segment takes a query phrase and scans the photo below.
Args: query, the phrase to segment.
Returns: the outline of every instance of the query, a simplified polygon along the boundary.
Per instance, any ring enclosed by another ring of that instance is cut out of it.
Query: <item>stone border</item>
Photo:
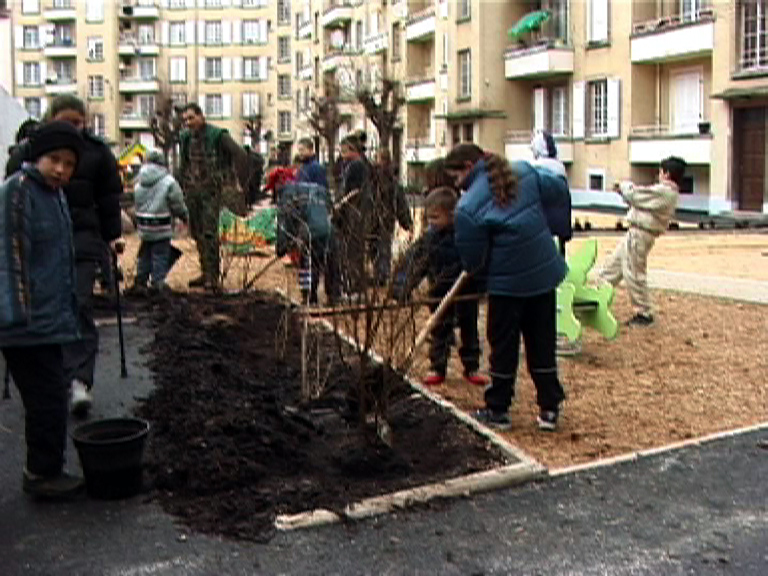
[[[365,499],[350,504],[339,514],[326,509],[315,509],[294,514],[277,516],[275,523],[277,529],[283,531],[320,526],[338,522],[344,519],[361,519],[407,508],[418,503],[424,503],[436,498],[452,498],[500,489],[547,476],[547,470],[543,465],[490,429],[469,416],[454,405],[406,376],[405,380],[414,391],[443,408],[478,434],[486,439],[506,457],[516,463],[458,477],[436,483],[419,486]],[[354,340],[349,335],[336,331],[328,320],[316,321],[331,333],[335,333],[351,346],[355,346]],[[295,305],[300,305],[282,290],[276,288],[275,292]],[[383,364],[383,358],[371,350],[368,355],[376,363]]]

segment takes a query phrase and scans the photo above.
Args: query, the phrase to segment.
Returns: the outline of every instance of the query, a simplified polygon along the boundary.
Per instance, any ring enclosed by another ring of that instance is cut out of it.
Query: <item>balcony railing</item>
[[[505,137],[505,142],[517,144],[523,143],[530,144],[534,130],[530,130],[507,130]],[[570,139],[570,134],[566,129],[559,132],[553,132],[549,130],[555,140],[562,139]]]
[[[408,15],[407,25],[410,25],[425,19],[435,16],[435,7],[428,7],[426,8],[415,12]]]
[[[679,27],[702,22],[714,21],[714,11],[710,8],[703,8],[687,16],[680,14],[672,15],[633,24],[632,31],[632,36],[658,33]]]
[[[697,135],[702,135],[698,124],[706,122],[702,121],[692,122],[676,126],[672,126],[660,124],[641,125],[630,127],[630,138],[673,138],[677,136],[683,136],[687,137]]]
[[[435,82],[435,74],[434,70],[428,69],[419,74],[409,75],[406,78],[404,83],[406,86],[419,84],[429,82]]]

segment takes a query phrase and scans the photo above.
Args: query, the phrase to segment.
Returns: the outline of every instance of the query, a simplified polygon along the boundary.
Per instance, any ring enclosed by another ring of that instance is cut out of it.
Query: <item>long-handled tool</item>
[[[120,281],[118,271],[118,250],[122,253],[122,247],[118,244],[115,250],[111,251],[115,292],[118,329],[120,352],[121,374],[121,378],[125,378],[128,376],[127,372],[123,330],[122,321],[121,296],[120,291]]]
[[[10,399],[10,382],[11,378],[9,369],[6,363],[4,377],[4,382],[3,399]]]

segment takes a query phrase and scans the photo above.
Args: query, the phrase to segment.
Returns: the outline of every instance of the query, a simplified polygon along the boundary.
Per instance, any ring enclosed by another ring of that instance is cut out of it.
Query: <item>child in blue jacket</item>
[[[538,171],[526,162],[509,163],[501,157],[486,153],[475,144],[460,144],[452,149],[446,159],[447,169],[464,193],[457,207],[455,225],[456,242],[464,267],[478,282],[487,284],[488,300],[488,338],[491,349],[490,360],[491,384],[485,391],[485,407],[476,413],[476,418],[492,427],[506,429],[512,427],[508,412],[513,396],[519,360],[520,336],[524,341],[528,368],[536,388],[539,410],[538,423],[541,430],[555,430],[564,393],[558,377],[555,354],[556,334],[556,288],[566,274],[565,262],[557,250],[544,215],[544,205],[558,202],[567,191],[563,179],[545,171]]]
[[[31,496],[43,498],[63,498],[75,495],[82,488],[82,480],[63,471],[68,409],[68,385],[65,381],[62,345],[76,340],[78,336],[72,227],[67,204],[62,188],[70,179],[76,168],[84,143],[77,129],[67,122],[51,122],[40,127],[30,141],[29,160],[0,187],[0,251],[0,345],[11,375],[24,403],[27,455],[23,478],[23,491]]]

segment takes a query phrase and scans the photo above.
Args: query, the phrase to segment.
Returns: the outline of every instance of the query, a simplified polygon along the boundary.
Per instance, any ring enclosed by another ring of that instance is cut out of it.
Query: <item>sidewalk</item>
[[[673,290],[755,303],[768,304],[768,282],[762,281],[716,276],[712,276],[655,269],[651,269],[649,273],[649,284],[652,288]]]

